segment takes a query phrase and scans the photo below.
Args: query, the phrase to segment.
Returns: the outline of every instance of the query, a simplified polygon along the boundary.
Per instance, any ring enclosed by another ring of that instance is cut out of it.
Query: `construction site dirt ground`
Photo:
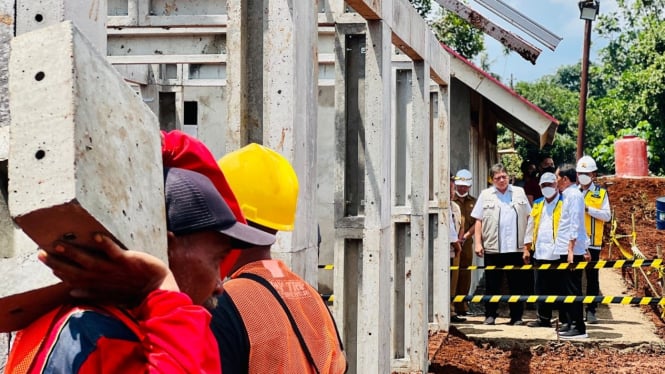
[[[501,314],[494,326],[482,325],[484,316],[468,316],[466,322],[452,325],[449,332],[444,331],[433,334],[429,341],[430,373],[661,373],[665,371],[665,323],[662,318],[662,310],[654,306],[637,306],[614,304],[602,304],[598,310],[599,324],[587,325],[588,339],[573,341],[559,340],[553,328],[533,328],[507,325],[509,312],[504,304],[500,309]],[[659,258],[659,247],[665,250],[665,230],[656,230],[656,198],[665,196],[665,178],[625,178],[606,177],[598,179],[597,183],[608,189],[613,212],[617,223],[615,237],[624,250],[631,251],[633,217],[635,222],[635,246],[648,259]],[[662,296],[663,290],[659,273],[655,268],[646,267],[641,269],[600,269],[601,293],[606,296]],[[624,259],[615,242],[610,246],[611,224],[606,224],[605,241],[601,255],[601,259]],[[527,310],[523,318],[527,321],[535,319],[535,311]]]

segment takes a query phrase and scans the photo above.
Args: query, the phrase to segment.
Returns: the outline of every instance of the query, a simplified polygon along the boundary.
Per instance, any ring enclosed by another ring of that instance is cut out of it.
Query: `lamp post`
[[[580,19],[585,19],[585,28],[583,52],[583,56],[581,64],[580,91],[580,98],[578,124],[578,129],[577,148],[576,159],[579,160],[584,154],[584,145],[586,118],[586,105],[588,89],[588,76],[589,60],[590,40],[592,28],[592,22],[598,14],[599,10],[599,0],[583,0],[578,3],[580,11]]]

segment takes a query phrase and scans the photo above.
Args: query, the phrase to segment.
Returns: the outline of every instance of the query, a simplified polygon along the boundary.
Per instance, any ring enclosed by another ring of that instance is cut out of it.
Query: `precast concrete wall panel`
[[[8,126],[10,123],[8,89],[8,65],[10,49],[10,43],[13,37],[14,27],[14,2],[4,1],[0,1],[0,191],[3,191],[0,195],[0,258],[11,257],[14,252],[12,243],[14,226],[11,222],[6,199],[6,189],[7,177],[6,173],[9,143],[9,137]]]
[[[97,0],[88,2],[67,0],[36,0],[34,1],[17,1],[16,8],[16,35],[18,35],[45,27],[57,24],[63,21],[68,20],[72,21],[100,52],[106,52],[106,28],[107,0]]]
[[[9,199],[10,211],[16,222],[36,243],[45,248],[60,238],[90,244],[93,232],[105,232],[126,248],[145,251],[167,262],[165,216],[160,138],[157,118],[120,76],[69,21],[22,35],[13,40],[10,64],[10,103],[13,116],[10,130]]]

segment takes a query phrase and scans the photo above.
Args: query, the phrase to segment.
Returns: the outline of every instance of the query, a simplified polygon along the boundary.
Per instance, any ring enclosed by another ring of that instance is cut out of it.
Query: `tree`
[[[665,173],[665,76],[665,13],[660,10],[665,8],[665,0],[617,0],[619,11],[613,13],[601,15],[596,27],[598,34],[607,39],[609,44],[599,51],[600,60],[590,66],[589,83],[589,95],[587,103],[587,118],[585,130],[585,153],[590,154],[595,158],[601,172],[610,173],[614,170],[614,141],[627,134],[637,135],[647,141],[650,170],[657,174]],[[560,123],[554,145],[545,151],[551,153],[557,163],[574,161],[576,147],[580,75],[580,64],[560,67],[554,75],[544,77],[533,83],[518,83],[516,90],[528,99],[558,119]],[[538,153],[537,148],[521,140],[515,143],[520,155],[531,158]]]
[[[426,17],[431,10],[431,0],[409,0],[410,2],[421,16],[421,17],[426,18]]]
[[[458,16],[454,13],[440,8],[438,16],[430,25],[438,40],[449,46],[458,53],[467,59],[472,59],[485,49],[484,42],[484,33],[480,30],[472,26],[465,20]]]
[[[594,130],[603,133],[603,139],[593,150],[593,155],[613,163],[613,156],[609,155],[608,145],[617,135],[629,132],[636,135],[640,134],[649,144],[650,170],[658,174],[665,173],[663,162],[665,158],[665,15],[662,11],[665,6],[665,0],[617,0],[619,11],[600,16],[596,31],[608,40],[608,45],[600,51],[601,62],[593,73],[602,78],[604,87],[608,87],[605,96],[589,97],[589,114],[598,122]]]

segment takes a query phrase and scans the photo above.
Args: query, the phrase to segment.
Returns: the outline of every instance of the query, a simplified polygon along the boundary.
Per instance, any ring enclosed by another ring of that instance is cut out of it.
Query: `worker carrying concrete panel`
[[[218,297],[217,306],[213,312],[212,329],[218,341],[223,372],[230,373],[256,373],[277,372],[300,373],[344,373],[347,365],[341,341],[333,318],[317,291],[287,267],[282,261],[270,258],[270,246],[255,246],[240,253],[230,280],[224,283],[224,293]],[[290,163],[279,153],[258,144],[250,144],[221,158],[219,164],[231,187],[249,224],[272,234],[278,231],[292,231],[294,226],[298,193],[298,179]]]
[[[70,285],[74,296],[92,299],[100,297],[97,289],[103,290],[103,299],[116,304],[76,303],[56,308],[19,333],[8,362],[9,373],[20,372],[20,368],[28,365],[38,372],[72,372],[76,373],[125,372],[150,372],[152,368],[162,372],[219,372],[219,360],[214,337],[209,329],[210,315],[206,310],[214,306],[214,297],[222,291],[218,265],[231,249],[271,245],[275,239],[274,235],[239,222],[207,176],[186,169],[170,168],[165,170],[165,195],[167,218],[169,267],[158,259],[146,253],[124,250],[108,237],[97,234],[94,239],[100,244],[95,248],[82,248],[63,241],[48,249],[40,251],[39,259],[54,270],[54,274]]]

